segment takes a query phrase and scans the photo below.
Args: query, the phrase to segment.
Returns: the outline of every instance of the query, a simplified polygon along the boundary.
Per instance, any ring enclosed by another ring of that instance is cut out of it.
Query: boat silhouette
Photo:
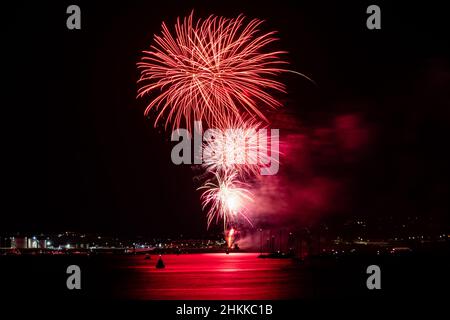
[[[165,267],[165,265],[161,257],[162,256],[160,256],[157,262],[156,267],[158,269],[166,268]]]

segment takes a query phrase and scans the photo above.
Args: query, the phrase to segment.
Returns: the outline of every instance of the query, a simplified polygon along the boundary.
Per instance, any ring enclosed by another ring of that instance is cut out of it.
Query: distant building
[[[16,237],[11,237],[11,248],[15,248],[19,249],[28,248],[28,241],[27,237],[19,236],[14,236]]]
[[[33,238],[28,238],[27,248],[38,248],[39,241],[35,238],[37,237],[31,237]]]
[[[40,239],[38,242],[38,247],[43,249],[47,248],[47,240],[44,239]]]

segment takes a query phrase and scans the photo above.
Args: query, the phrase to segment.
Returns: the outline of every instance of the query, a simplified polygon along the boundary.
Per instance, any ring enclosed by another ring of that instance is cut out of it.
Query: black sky
[[[203,234],[207,224],[201,210],[190,167],[173,165],[170,160],[171,145],[166,134],[153,128],[153,122],[143,116],[146,100],[136,100],[137,63],[141,52],[152,43],[153,34],[159,32],[162,20],[172,25],[177,17],[188,15],[193,8],[197,18],[213,14],[234,17],[243,12],[247,17],[265,19],[264,31],[279,30],[279,48],[288,51],[292,68],[311,76],[318,84],[317,88],[305,81],[288,79],[287,112],[309,130],[323,126],[340,114],[360,114],[371,129],[372,139],[369,152],[349,169],[342,166],[317,167],[318,172],[352,181],[349,195],[352,203],[343,210],[348,215],[401,215],[407,211],[419,215],[431,215],[448,224],[449,198],[448,148],[450,69],[445,10],[431,5],[397,5],[378,3],[382,9],[382,30],[370,31],[365,26],[367,2],[338,2],[330,4],[320,1],[268,2],[242,1],[124,1],[113,3],[108,1],[44,2],[2,8],[7,26],[2,31],[4,61],[7,70],[2,86],[5,91],[2,107],[3,195],[0,231],[48,231],[71,230],[150,235]],[[65,9],[72,3],[80,5],[82,12],[82,30],[67,31]]]

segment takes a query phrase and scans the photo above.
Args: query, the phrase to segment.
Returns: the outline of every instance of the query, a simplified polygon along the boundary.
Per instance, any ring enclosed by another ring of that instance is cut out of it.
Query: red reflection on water
[[[155,269],[156,255],[150,260],[146,260],[141,256],[128,257],[119,268],[123,273],[121,282],[116,288],[118,297],[129,299],[156,299],[160,300],[185,299],[290,299],[300,297],[299,287],[300,287],[298,268],[293,261],[286,259],[258,259],[256,253],[232,253],[228,255],[224,253],[211,254],[163,255],[166,269]]]

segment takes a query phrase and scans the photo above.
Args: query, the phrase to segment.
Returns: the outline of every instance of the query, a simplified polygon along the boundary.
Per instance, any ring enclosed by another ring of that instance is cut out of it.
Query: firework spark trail
[[[228,231],[227,236],[227,242],[228,248],[231,248],[232,245],[234,240],[235,229],[233,227]]]
[[[288,63],[281,58],[285,51],[268,51],[267,46],[277,40],[272,32],[261,34],[258,29],[263,21],[255,19],[245,24],[245,17],[241,15],[234,19],[212,16],[194,23],[193,13],[181,21],[177,19],[174,36],[164,22],[162,26],[162,35],[153,37],[156,45],[152,45],[149,51],[143,51],[144,55],[138,67],[142,73],[138,82],[142,85],[138,91],[138,97],[152,94],[152,100],[148,105],[145,112],[147,114],[154,109],[157,114],[155,126],[165,117],[165,128],[172,122],[172,129],[178,128],[184,123],[189,131],[193,121],[204,121],[210,127],[217,127],[225,118],[234,117],[240,118],[244,113],[267,123],[262,109],[279,108],[282,104],[272,96],[274,92],[285,92],[285,86],[272,78],[285,70],[283,66]]]
[[[220,218],[223,220],[224,228],[225,230],[229,223],[242,216],[251,224],[245,213],[246,209],[245,205],[247,201],[253,201],[253,195],[247,188],[248,186],[244,183],[238,180],[236,172],[226,172],[224,175],[215,173],[215,182],[211,181],[207,181],[204,185],[198,188],[200,190],[206,190],[201,194],[202,205],[203,209],[209,208],[207,215],[208,228],[214,219],[218,222]]]

